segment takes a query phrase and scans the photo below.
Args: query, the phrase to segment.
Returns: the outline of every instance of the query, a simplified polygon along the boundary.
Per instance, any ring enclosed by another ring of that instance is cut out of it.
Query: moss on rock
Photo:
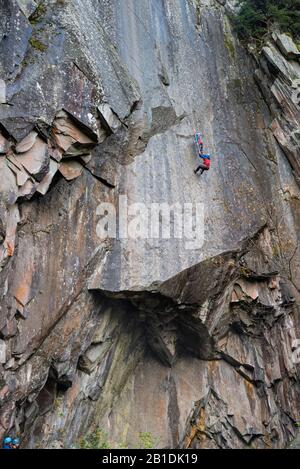
[[[37,39],[32,37],[33,38],[30,38],[29,42],[32,48],[33,48],[42,52],[45,52],[47,50],[47,46]]]

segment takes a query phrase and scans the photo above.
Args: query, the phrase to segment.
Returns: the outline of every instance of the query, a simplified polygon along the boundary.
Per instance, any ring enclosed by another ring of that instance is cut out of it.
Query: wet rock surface
[[[256,61],[238,42],[225,11],[232,10],[232,2],[206,0],[142,1],[118,0],[13,0],[0,4],[0,435],[19,432],[24,447],[58,448],[76,446],[80,438],[98,427],[108,433],[111,446],[139,446],[139,433],[150,432],[156,446],[174,448],[283,448],[296,438],[300,411],[299,365],[296,359],[300,336],[299,231],[299,54],[292,38],[275,32]],[[118,211],[121,196],[126,196],[127,204],[142,203],[194,204],[204,202],[204,243],[195,244],[193,239],[147,237],[99,239],[100,203],[111,204]],[[206,148],[212,155],[212,169],[199,180],[192,172],[197,163],[193,146],[193,128],[203,131]]]

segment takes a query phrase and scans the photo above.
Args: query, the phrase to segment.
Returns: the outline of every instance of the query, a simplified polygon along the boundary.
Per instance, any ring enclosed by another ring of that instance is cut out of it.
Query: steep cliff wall
[[[1,217],[0,274],[0,435],[13,431],[21,432],[24,447],[69,447],[78,443],[78,439],[98,427],[107,433],[111,445],[139,445],[139,433],[148,432],[158,447],[283,447],[296,436],[295,421],[300,418],[299,366],[295,358],[300,331],[299,310],[299,167],[299,66],[297,53],[284,53],[281,39],[276,35],[257,60],[238,43],[226,13],[232,2],[185,0],[12,0],[0,3],[1,18],[0,143]],[[118,208],[120,195],[126,196],[128,203],[204,204],[204,244],[190,248],[184,239],[99,239],[99,204],[107,202]],[[212,169],[199,179],[192,172],[197,163],[193,146],[193,128],[201,129],[212,158]]]

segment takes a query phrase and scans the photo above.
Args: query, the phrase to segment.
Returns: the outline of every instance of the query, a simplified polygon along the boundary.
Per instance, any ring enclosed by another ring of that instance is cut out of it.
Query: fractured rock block
[[[57,148],[53,147],[48,141],[48,149],[50,158],[54,159],[55,161],[60,162],[62,158],[62,151],[61,151]]]
[[[22,187],[30,177],[30,175],[26,172],[22,166],[13,155],[9,155],[8,157],[7,155],[7,164],[16,177],[17,185],[20,187]]]
[[[54,176],[58,170],[59,168],[59,163],[50,158],[50,161],[49,170],[42,180],[38,185],[36,189],[39,193],[43,195],[47,192],[52,181]]]
[[[60,173],[62,174],[65,179],[69,181],[74,179],[80,176],[83,170],[83,167],[79,162],[72,160],[68,161],[66,161],[62,162],[59,168]]]
[[[97,401],[99,399],[102,389],[102,387],[98,385],[97,385],[89,392],[88,397],[93,401]]]
[[[291,85],[293,80],[297,77],[296,73],[293,68],[288,62],[280,53],[276,48],[270,45],[268,46],[263,47],[262,51],[265,57],[268,61],[277,71],[282,73],[289,82]]]
[[[16,335],[17,331],[17,322],[15,318],[10,319],[12,320],[7,321],[6,325],[2,328],[0,332],[0,336],[4,337],[6,339],[10,338]]]
[[[24,153],[28,151],[32,148],[36,141],[38,134],[36,131],[32,131],[22,140],[16,146],[16,152],[19,153]]]
[[[15,367],[16,362],[15,358],[12,358],[8,360],[4,367],[7,370]]]
[[[119,120],[110,107],[107,103],[104,103],[99,106],[98,107],[99,116],[101,124],[106,131],[110,134],[115,133],[118,128],[119,128],[121,124]]]
[[[71,138],[79,143],[94,143],[92,139],[79,129],[79,127],[75,125],[65,111],[61,111],[56,117],[54,124],[55,128],[58,132],[58,133]]]
[[[18,155],[17,159],[22,165],[37,181],[41,181],[47,172],[49,168],[49,158],[47,143],[39,137],[31,135],[28,140],[23,146],[21,141],[21,149],[25,151]],[[30,147],[31,143],[33,145]]]
[[[28,315],[28,311],[27,308],[20,303],[16,300],[16,317],[21,317],[23,319],[27,319]]]
[[[299,154],[299,146],[292,141],[291,136],[290,132],[287,133],[282,127],[278,119],[274,119],[271,125],[271,128],[276,139],[279,144],[283,150],[290,162],[292,167],[295,171],[298,176],[300,173],[300,166],[298,154]]]
[[[34,194],[39,183],[38,182],[34,182],[32,179],[28,179],[25,184],[21,187],[19,189],[18,193],[18,197],[25,197],[26,199],[30,199]]]
[[[87,165],[88,170],[96,177],[104,181],[112,187],[113,187],[117,184],[118,172],[118,163],[114,159],[109,156],[103,155],[102,156],[101,151],[99,148],[95,148],[92,153],[91,161],[88,162]]]
[[[55,141],[56,143],[63,152],[66,152],[75,142],[75,140],[71,137],[67,135],[63,135],[59,133],[55,133]]]
[[[231,302],[238,302],[243,300],[248,297],[252,299],[253,300],[257,299],[259,295],[258,291],[258,287],[256,283],[254,282],[248,282],[242,279],[240,279],[234,286],[231,299]]]
[[[92,344],[87,350],[84,355],[80,357],[78,365],[78,369],[88,374],[91,374],[97,366],[102,360],[105,356],[109,350],[111,346],[111,341],[107,341],[102,343],[96,344]]]
[[[9,149],[9,142],[0,131],[0,154],[5,154]]]
[[[23,171],[17,171],[16,173],[17,185],[20,187],[22,187],[27,181],[30,177],[29,177],[28,173],[27,173]]]
[[[53,133],[54,141],[64,154],[64,157],[69,156],[78,156],[84,154],[86,154],[95,146],[96,142],[91,137],[81,130],[69,116],[65,111],[60,111],[56,116],[53,125]]]
[[[15,175],[11,170],[7,163],[7,159],[3,157],[0,157],[0,164],[1,196],[1,201],[5,201],[6,205],[10,205],[14,204],[17,198],[18,190],[17,182]]]
[[[15,247],[15,239],[16,235],[17,225],[20,220],[20,216],[19,211],[17,204],[13,204],[9,209],[6,227],[6,236],[4,242],[4,247],[6,248],[9,258],[13,255]]]
[[[278,36],[277,34],[276,42],[279,48],[283,54],[286,58],[291,59],[299,58],[300,56],[300,52],[297,47],[292,38],[286,34],[279,34]]]
[[[81,162],[85,165],[87,165],[90,161],[92,157],[92,155],[90,154],[86,154],[88,155],[81,155],[79,156],[80,162]]]
[[[17,281],[13,291],[13,295],[17,302],[16,308],[20,315],[26,316],[23,310],[33,298],[34,294],[32,291],[32,286],[33,268],[30,269],[28,265],[28,267],[23,273],[22,277]]]
[[[263,436],[263,429],[260,422],[256,422],[252,412],[244,413],[240,416],[236,408],[234,414],[231,407],[227,401],[222,398],[219,392],[210,387],[207,394],[201,399],[195,402],[188,417],[185,432],[179,447],[184,448],[221,448],[232,449],[238,447],[240,440],[247,444],[253,439],[257,439]],[[246,381],[250,403],[251,409],[253,404],[251,401],[254,397],[253,385]]]

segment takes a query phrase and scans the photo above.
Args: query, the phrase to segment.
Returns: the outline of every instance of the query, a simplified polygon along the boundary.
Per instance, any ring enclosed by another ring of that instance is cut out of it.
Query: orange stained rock
[[[14,253],[15,247],[14,248],[14,243],[11,241],[6,241],[6,245],[7,255],[10,257],[12,257]]]
[[[195,423],[191,423],[191,427],[189,432],[186,436],[183,443],[183,447],[186,448],[190,448],[193,442],[196,437],[202,442],[206,439],[205,430],[206,427],[205,422],[206,415],[205,412],[205,408],[201,408],[199,416],[196,419]]]
[[[250,401],[255,399],[254,390],[253,384],[247,380],[244,380],[244,383],[246,391],[249,401]]]
[[[71,180],[76,178],[80,176],[83,170],[83,166],[77,161],[71,160],[69,161],[65,161],[60,165],[59,170],[66,180]]]
[[[159,399],[157,402],[156,407],[157,413],[159,416],[159,417],[163,418],[166,412],[165,403],[166,402],[162,399]]]
[[[204,432],[206,427],[205,424],[205,419],[206,415],[205,412],[205,408],[201,408],[200,413],[199,420],[197,424],[197,427],[199,431]]]
[[[26,306],[26,305],[30,299],[30,295],[32,279],[33,271],[29,269],[25,271],[23,276],[21,280],[16,286],[14,291],[14,295],[17,300],[22,306]]]
[[[185,449],[190,447],[195,437],[197,432],[197,428],[196,426],[192,426],[189,434],[187,435],[186,436],[183,443],[183,448],[185,448]]]
[[[217,361],[215,360],[210,360],[209,362],[208,360],[207,367],[208,375],[211,376],[212,376],[216,369],[217,363]]]

